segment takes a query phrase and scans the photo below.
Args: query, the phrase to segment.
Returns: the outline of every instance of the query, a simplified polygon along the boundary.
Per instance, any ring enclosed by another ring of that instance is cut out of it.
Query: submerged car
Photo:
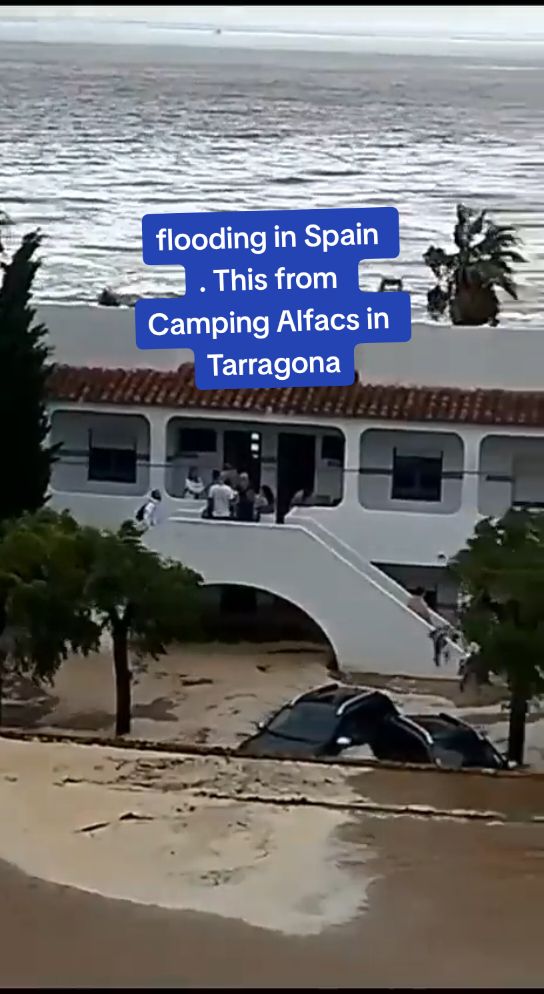
[[[484,734],[462,720],[447,714],[405,715],[399,713],[389,717],[376,729],[369,744],[376,759],[438,766],[451,769],[471,768],[490,769],[507,769],[507,761]]]
[[[343,754],[352,755],[365,746],[376,759],[394,762],[423,764],[456,769],[467,768],[506,769],[506,761],[485,735],[461,720],[446,714],[409,716],[402,714],[390,698],[380,691],[363,691],[359,688],[342,686],[335,683],[323,686],[296,697],[260,726],[259,731],[241,744],[237,753],[248,756],[337,757]]]
[[[358,688],[344,687],[333,682],[296,697],[260,726],[258,733],[243,742],[238,750],[239,754],[256,756],[263,755],[337,756],[346,748],[353,745],[364,745],[377,726],[387,715],[394,716],[397,712],[393,702],[385,695],[379,692],[363,692]]]

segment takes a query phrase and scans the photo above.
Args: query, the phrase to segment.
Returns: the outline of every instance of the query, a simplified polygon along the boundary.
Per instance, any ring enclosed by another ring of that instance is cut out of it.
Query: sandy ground
[[[184,758],[94,746],[3,741],[0,750],[0,805],[5,814],[0,827],[0,881],[0,973],[2,986],[251,986],[386,987],[391,986],[540,987],[544,967],[540,915],[544,893],[544,798],[538,780],[367,769],[203,757]]]
[[[256,723],[298,693],[331,680],[326,668],[327,652],[314,646],[275,643],[258,646],[248,644],[189,646],[160,658],[134,664],[134,700],[132,737],[165,742],[174,741],[235,745],[256,730]],[[62,666],[53,687],[42,690],[20,684],[4,703],[4,724],[50,731],[74,731],[82,735],[89,733],[112,735],[114,694],[111,657],[105,652],[85,659],[73,657]],[[507,740],[507,716],[496,689],[482,697],[459,694],[456,682],[438,683],[428,680],[421,685],[409,680],[391,679],[384,687],[407,713],[445,710],[459,714],[483,728],[503,751]],[[535,710],[528,724],[526,759],[535,768],[544,769],[544,716],[541,710]],[[377,679],[361,677],[356,681],[363,686],[377,685]]]

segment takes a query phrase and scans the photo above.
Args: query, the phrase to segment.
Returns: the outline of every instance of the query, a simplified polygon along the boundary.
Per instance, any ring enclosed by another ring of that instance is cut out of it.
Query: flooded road
[[[10,815],[0,821],[0,982],[5,986],[336,987],[540,988],[544,969],[540,919],[544,898],[544,782],[541,776],[467,774],[192,755],[87,745],[0,739],[0,807]],[[190,647],[136,670],[133,736],[161,741],[235,744],[254,729],[256,721],[298,692],[330,679],[315,648],[295,653],[270,647]],[[51,690],[15,695],[6,704],[11,724],[43,731],[108,735],[113,723],[112,661],[107,654],[63,665]],[[446,686],[420,689],[399,684],[387,688],[401,706],[410,712],[447,709],[468,715],[491,730],[500,726],[500,701],[473,708],[445,698]],[[539,722],[533,723],[535,750],[541,748]]]
[[[105,899],[33,880],[10,868],[0,869],[3,900],[0,912],[0,944],[3,986],[161,986],[371,988],[404,987],[541,988],[544,959],[541,930],[541,911],[544,894],[542,828],[439,824],[406,820],[359,819],[350,826],[354,859],[349,869],[357,883],[357,850],[369,841],[378,853],[373,869],[379,875],[369,889],[368,907],[347,925],[330,928],[318,936],[291,936],[212,915],[171,911]],[[367,864],[360,869],[363,892]]]
[[[387,806],[392,803],[401,808],[406,805],[414,814],[418,808],[423,813],[447,813],[474,820],[500,820],[506,822],[544,821],[544,778],[533,778],[510,774],[498,776],[466,772],[461,774],[445,771],[434,771],[376,770],[353,774],[352,785],[361,795],[371,797],[374,804]],[[544,823],[541,832],[544,838]]]
[[[327,650],[309,643],[255,643],[186,645],[156,660],[145,660],[134,665],[132,737],[138,739],[234,746],[253,733],[257,724],[297,694],[332,680],[326,668]],[[114,690],[112,657],[107,651],[83,658],[71,657],[62,665],[51,687],[19,686],[4,698],[4,723],[9,726],[52,732],[62,731],[84,736],[91,734],[112,736],[114,727]],[[459,693],[453,671],[451,680],[412,681],[399,678],[377,681],[371,675],[357,674],[357,685],[382,687],[407,714],[447,711],[481,727],[501,751],[506,750],[507,728],[504,694],[498,687],[481,696]],[[544,713],[532,709],[527,727],[526,761],[532,768],[544,770]]]
[[[544,963],[540,916],[544,898],[544,794],[540,778],[424,773],[205,757],[183,757],[79,745],[2,741],[0,753],[0,805],[10,815],[0,823],[0,959],[3,985],[286,987],[541,987]]]

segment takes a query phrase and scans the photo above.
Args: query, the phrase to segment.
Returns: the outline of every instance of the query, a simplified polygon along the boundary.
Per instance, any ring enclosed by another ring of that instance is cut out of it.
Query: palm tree
[[[513,276],[512,263],[522,263],[526,261],[517,250],[519,239],[512,227],[497,225],[488,219],[485,211],[477,211],[458,204],[457,209],[457,222],[454,229],[454,239],[457,251],[450,253],[431,245],[422,257],[436,278],[436,285],[427,294],[427,308],[430,316],[436,321],[448,311],[453,325],[497,325],[500,305],[496,289],[501,288],[517,301],[517,289]]]

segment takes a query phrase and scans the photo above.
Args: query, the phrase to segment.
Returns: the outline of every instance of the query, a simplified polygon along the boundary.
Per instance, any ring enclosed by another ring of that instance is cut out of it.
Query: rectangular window
[[[321,441],[321,460],[326,461],[335,462],[343,466],[344,459],[344,438],[340,435],[324,435]]]
[[[178,447],[179,454],[215,453],[217,448],[217,438],[216,431],[212,429],[202,428],[181,428],[179,432]]]
[[[513,505],[518,507],[539,508],[544,507],[544,465],[541,459],[535,458],[531,459],[514,459],[513,493]]]
[[[115,482],[131,484],[136,483],[137,475],[137,459],[135,449],[102,447],[94,446],[90,441],[88,456],[88,480]]]
[[[397,500],[440,502],[442,495],[442,456],[399,455],[395,449],[393,455],[393,466],[391,498]]]

